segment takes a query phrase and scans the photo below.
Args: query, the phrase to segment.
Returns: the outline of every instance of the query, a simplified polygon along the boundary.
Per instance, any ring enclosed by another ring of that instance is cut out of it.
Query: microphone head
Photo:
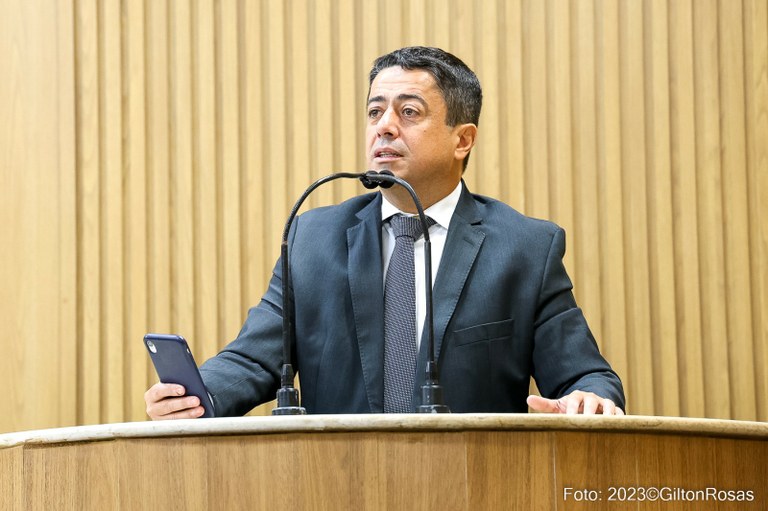
[[[392,181],[387,181],[381,180],[379,184],[381,188],[386,189],[392,187],[395,183]],[[394,174],[388,169],[384,169],[379,172],[380,175],[386,175],[394,178]]]
[[[371,190],[376,188],[379,184],[376,178],[378,174],[376,171],[370,170],[361,175],[359,179],[365,188]]]
[[[384,189],[392,187],[395,182],[380,179],[380,175],[384,175],[394,177],[394,175],[389,169],[385,169],[379,172],[372,170],[367,171],[359,178],[364,187],[368,189],[374,189],[379,186]]]

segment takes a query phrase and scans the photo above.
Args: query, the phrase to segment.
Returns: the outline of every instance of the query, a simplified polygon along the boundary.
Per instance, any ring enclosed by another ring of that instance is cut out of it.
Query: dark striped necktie
[[[384,291],[384,413],[407,413],[413,411],[412,400],[416,363],[416,338],[417,334],[414,249],[414,243],[422,234],[422,226],[418,216],[411,217],[396,215],[389,220],[395,236],[395,247],[388,266]],[[429,226],[435,223],[434,219],[426,218]]]

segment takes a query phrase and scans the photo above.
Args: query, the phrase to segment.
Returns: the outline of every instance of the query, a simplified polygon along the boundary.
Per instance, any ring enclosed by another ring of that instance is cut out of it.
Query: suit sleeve
[[[547,398],[556,399],[576,390],[592,392],[604,398],[610,399],[625,410],[625,400],[621,380],[600,353],[581,309],[577,307],[572,292],[572,285],[562,261],[565,250],[565,233],[559,227],[554,234],[547,257],[540,288],[535,325],[533,361],[534,367],[533,374],[540,392]]]
[[[237,338],[229,344],[218,354],[204,363],[200,369],[205,384],[214,401],[216,416],[242,416],[256,406],[273,399],[279,386],[279,377],[282,361],[282,281],[280,277],[281,262],[276,265],[267,290],[260,303],[249,310],[248,316]]]

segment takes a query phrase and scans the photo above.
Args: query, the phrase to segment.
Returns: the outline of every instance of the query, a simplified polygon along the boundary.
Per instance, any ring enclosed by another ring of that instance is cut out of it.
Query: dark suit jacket
[[[543,396],[556,398],[575,390],[591,391],[624,407],[624,395],[620,380],[600,354],[583,315],[573,299],[571,282],[561,261],[566,247],[564,231],[552,223],[525,217],[499,201],[469,193],[465,186],[451,221],[441,262],[433,287],[435,344],[446,402],[453,412],[525,412],[531,374]],[[339,205],[309,211],[297,219],[292,230],[290,260],[296,314],[294,360],[300,379],[303,405],[309,413],[362,413],[383,411],[383,284],[381,242],[381,195],[377,193],[356,197]],[[201,367],[203,378],[214,401],[217,415],[242,415],[258,404],[275,398],[281,364],[281,265],[279,260],[261,304],[251,309],[239,337]],[[414,406],[419,404],[428,342],[423,336],[416,375]]]

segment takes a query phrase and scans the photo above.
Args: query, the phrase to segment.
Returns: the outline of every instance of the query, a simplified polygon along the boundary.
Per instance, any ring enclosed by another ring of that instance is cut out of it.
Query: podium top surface
[[[172,421],[116,423],[24,431],[0,435],[0,449],[27,444],[47,444],[100,441],[127,438],[275,434],[316,432],[429,431],[591,431],[622,433],[664,434],[683,434],[768,440],[768,423],[698,418],[687,418],[656,416],[631,416],[615,417],[572,415],[525,414],[362,414],[358,415],[322,415],[247,417],[176,420]]]

